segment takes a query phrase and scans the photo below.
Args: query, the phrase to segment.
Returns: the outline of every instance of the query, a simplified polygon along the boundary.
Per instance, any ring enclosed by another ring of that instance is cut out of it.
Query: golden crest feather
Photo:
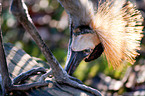
[[[126,60],[126,61],[131,63],[132,65],[135,61],[135,57],[139,54],[135,51],[140,49],[140,41],[142,37],[142,31],[143,27],[142,25],[143,19],[141,13],[135,8],[131,2],[128,2],[123,5],[119,5],[121,4],[116,1],[118,0],[106,0],[105,2],[98,4],[98,7],[96,11],[96,15],[95,13],[93,17],[92,15],[92,20],[90,24],[90,25],[94,31],[95,31],[104,47],[104,52],[106,56],[108,63],[112,65],[114,69],[118,67],[122,62]]]

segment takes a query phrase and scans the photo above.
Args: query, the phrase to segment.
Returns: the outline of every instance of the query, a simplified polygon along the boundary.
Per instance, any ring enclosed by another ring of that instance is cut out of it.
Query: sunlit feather
[[[92,16],[92,20],[90,24],[90,25],[94,31],[95,31],[99,38],[105,49],[104,52],[108,61],[108,63],[112,65],[114,69],[118,67],[124,60],[131,63],[132,65],[135,61],[135,57],[139,54],[135,51],[140,49],[140,41],[142,36],[141,32],[142,33],[143,26],[142,25],[143,19],[141,13],[134,7],[132,3],[128,2],[123,6],[116,0],[106,0],[103,4],[100,0],[101,3],[98,4],[98,7],[94,16]]]

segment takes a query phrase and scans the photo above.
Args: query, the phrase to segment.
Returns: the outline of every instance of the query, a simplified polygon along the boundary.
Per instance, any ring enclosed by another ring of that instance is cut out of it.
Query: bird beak
[[[69,73],[67,74],[72,75],[75,70],[79,64],[87,55],[82,51],[71,51],[70,57],[68,61],[67,59],[67,62],[65,63],[67,63],[65,67],[65,70]]]

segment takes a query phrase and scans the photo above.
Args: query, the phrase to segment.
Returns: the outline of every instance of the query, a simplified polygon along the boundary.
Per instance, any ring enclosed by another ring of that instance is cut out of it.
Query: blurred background
[[[129,66],[116,70],[115,70],[110,66],[108,66],[107,62],[103,55],[96,60],[95,60],[91,62],[87,63],[83,61],[81,63],[75,72],[73,76],[79,79],[85,83],[85,84],[98,89],[99,90],[104,94],[108,96],[111,95],[109,96],[120,94],[132,94],[137,95],[141,94],[141,95],[145,94],[145,64],[144,66],[145,60],[145,44],[145,40],[143,36],[141,47],[142,47],[141,54],[141,55],[137,57],[137,61],[132,67],[130,64],[126,64]],[[49,47],[54,55],[63,67],[64,69],[66,59],[67,57],[67,50],[69,39],[69,23],[68,16],[64,9],[58,2],[57,0],[25,0],[27,7],[28,5],[29,13],[34,23],[39,31],[39,33],[43,39]],[[23,49],[27,53],[32,56],[35,57],[40,58],[44,61],[46,61],[45,58],[31,37],[25,30],[22,26],[11,13],[9,10],[10,6],[11,0],[3,0],[2,22],[2,26],[3,38],[5,43],[11,43],[18,47]],[[137,8],[140,9],[144,17],[145,17],[145,0],[137,0],[135,1],[131,0],[135,5],[136,3]]]

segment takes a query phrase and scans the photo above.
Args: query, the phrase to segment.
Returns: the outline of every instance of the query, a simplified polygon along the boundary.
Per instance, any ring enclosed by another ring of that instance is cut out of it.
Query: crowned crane
[[[114,69],[118,68],[122,63],[124,61],[126,61],[132,64],[135,62],[135,57],[139,54],[135,51],[140,49],[140,41],[142,37],[142,31],[143,27],[142,25],[143,19],[141,13],[134,7],[132,3],[128,1],[124,2],[126,0],[98,0],[98,4],[96,8],[96,11],[91,1],[87,0],[60,0],[62,5],[65,9],[68,14],[69,14],[71,25],[70,30],[71,28],[71,33],[68,51],[68,55],[66,64],[65,69],[71,76],[81,61],[84,60],[87,62],[97,59],[102,53],[104,53],[109,64],[110,65],[112,65]]]

